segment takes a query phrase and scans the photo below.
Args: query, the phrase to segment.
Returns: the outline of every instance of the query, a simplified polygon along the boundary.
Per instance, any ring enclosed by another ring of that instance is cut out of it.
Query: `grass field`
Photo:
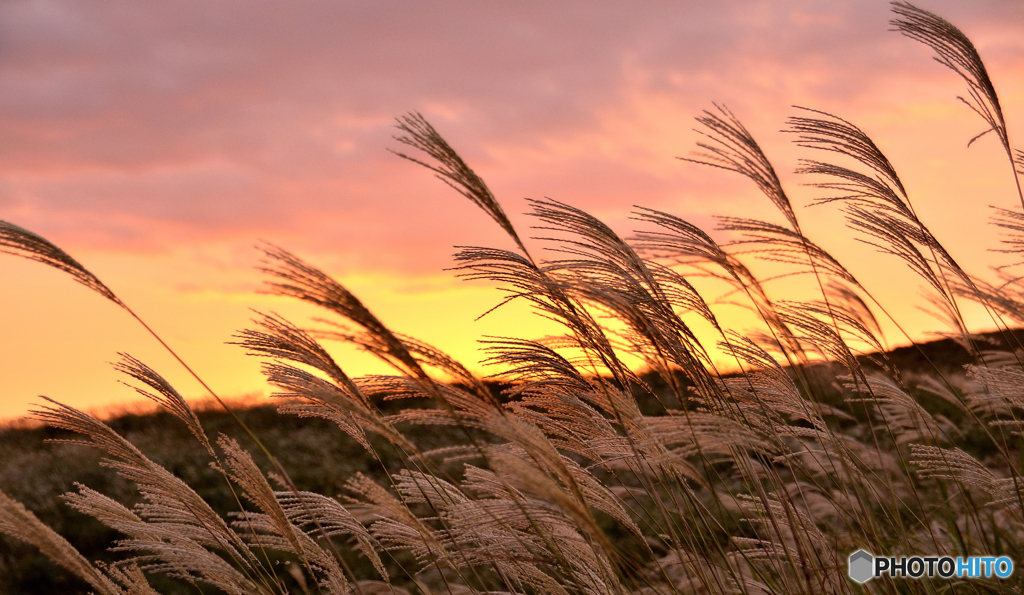
[[[392,330],[334,279],[281,247],[263,245],[267,290],[321,307],[333,318],[311,329],[265,314],[236,336],[240,348],[263,360],[266,377],[283,398],[278,409],[233,407],[209,390],[220,409],[197,413],[155,370],[126,355],[117,368],[165,411],[104,421],[50,400],[35,415],[45,426],[3,432],[0,533],[7,534],[0,578],[13,591],[300,593],[666,593],[1021,592],[1022,572],[1003,578],[876,578],[862,585],[847,576],[847,556],[859,549],[886,556],[1017,556],[1024,548],[1021,413],[1024,395],[1024,294],[1010,267],[995,279],[966,272],[921,219],[891,162],[856,124],[822,111],[801,109],[785,124],[807,156],[798,168],[821,192],[820,208],[839,208],[856,238],[906,264],[908,293],[923,285],[949,339],[887,352],[879,335],[882,324],[902,328],[844,266],[813,241],[753,136],[727,109],[715,107],[697,118],[703,138],[693,162],[728,170],[751,180],[779,210],[778,222],[722,216],[713,235],[672,214],[636,208],[636,236],[625,239],[585,212],[555,200],[531,200],[530,213],[554,259],[540,260],[485,184],[423,117],[414,113],[398,119],[400,156],[423,165],[480,208],[507,234],[515,248],[462,247],[456,255],[456,275],[492,282],[565,329],[558,337],[494,337],[481,345],[498,378],[482,379],[431,346]],[[952,24],[908,4],[895,2],[893,26],[926,46],[968,86],[962,100],[988,125],[986,142],[1001,142],[1023,207],[1018,176],[1024,157],[1013,149],[994,86],[970,40]],[[0,222],[0,249],[62,270],[145,323],[87,268],[51,242],[15,225]],[[757,329],[731,329],[691,281],[711,277],[761,321]],[[336,341],[355,344],[391,365],[395,374],[351,378],[323,345]],[[768,290],[752,263],[756,258],[813,281],[817,296],[793,300]],[[1024,211],[997,210],[992,217],[1011,257],[1024,250]],[[995,332],[975,335],[963,320],[966,303],[985,308]],[[715,366],[714,350],[733,358],[728,373]],[[714,332],[709,342],[695,324]]]

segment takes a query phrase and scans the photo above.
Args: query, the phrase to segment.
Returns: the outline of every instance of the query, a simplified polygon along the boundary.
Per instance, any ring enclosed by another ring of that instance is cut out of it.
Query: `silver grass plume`
[[[322,307],[339,315],[364,329],[375,348],[375,354],[412,375],[424,379],[426,375],[401,341],[363,305],[359,299],[331,277],[286,250],[269,244],[260,247],[266,257],[258,268],[271,279],[265,282],[272,294],[295,298]]]
[[[868,177],[850,169],[810,160],[802,160],[806,167],[811,169],[813,173],[823,173],[835,175],[847,181],[839,185],[826,187],[850,193],[848,198],[874,201],[906,216],[911,216],[909,205],[905,204],[907,193],[893,166],[870,137],[854,124],[828,113],[807,108],[797,108],[822,117],[810,115],[806,117],[795,116],[788,119],[790,127],[784,131],[797,134],[796,144],[802,147],[827,151],[851,158],[871,169],[874,175]],[[820,167],[827,171],[816,171]]]
[[[495,220],[525,254],[526,250],[506,214],[485,183],[463,160],[445,140],[421,114],[414,112],[397,119],[397,128],[404,134],[395,138],[398,142],[420,151],[433,159],[435,163],[429,163],[404,153],[394,152],[398,156],[423,166],[434,172],[441,180],[478,206]]]
[[[856,206],[850,206],[843,209],[852,229],[862,232],[867,238],[855,238],[859,241],[876,248],[879,252],[892,255],[902,260],[946,301],[950,300],[952,296],[945,283],[940,271],[935,268],[942,265],[926,255],[930,245],[924,246],[924,250],[913,240],[922,238],[916,231],[921,229],[882,212]],[[956,270],[965,275],[958,266]]]
[[[569,360],[550,346],[542,342],[509,337],[489,337],[481,342],[484,346],[483,350],[489,357],[481,362],[486,365],[502,366],[504,371],[495,375],[509,378],[522,387],[563,387],[567,389],[582,392],[588,391],[593,388],[590,383]],[[513,395],[522,389],[513,389]]]
[[[363,329],[362,335],[353,341],[396,369],[420,382],[435,399],[452,413],[451,405],[445,401],[445,393],[434,379],[430,377],[405,343],[369,311],[358,298],[331,277],[285,250],[269,244],[261,247],[266,257],[259,269],[272,279],[266,282],[271,293],[295,298],[322,307],[343,317]],[[493,407],[494,401],[489,391],[477,395],[477,399]],[[352,337],[342,336],[344,340],[352,341]]]
[[[837,378],[856,396],[847,397],[847,401],[856,401],[874,404],[885,423],[885,429],[893,437],[896,444],[950,442],[959,430],[942,415],[933,415],[902,387],[885,376],[878,374],[867,375],[863,382],[854,383],[849,376]]]
[[[318,417],[332,422],[364,448],[371,452],[372,447],[366,435],[366,431],[375,432],[402,448],[412,448],[407,439],[373,408],[351,397],[348,392],[310,372],[286,365],[267,363],[262,367],[267,381],[278,389],[272,396],[290,400],[277,408],[280,413],[295,415],[299,417]]]
[[[738,264],[737,256],[749,251],[758,258],[797,266],[797,271],[779,276],[810,273],[816,280],[827,310],[838,333],[839,321],[833,311],[826,276],[835,276],[862,290],[858,282],[848,270],[826,251],[805,236],[788,197],[771,163],[751,134],[730,111],[716,105],[722,116],[705,111],[705,116],[697,118],[710,132],[696,131],[711,140],[711,144],[698,141],[698,145],[712,153],[702,155],[706,160],[687,159],[692,162],[719,167],[738,173],[752,180],[786,218],[788,226],[747,218],[719,217],[719,230],[742,233],[741,239],[729,243],[731,259]],[[803,370],[794,365],[800,362],[808,363],[799,343],[793,341],[782,317],[760,286],[761,282],[753,278],[749,288],[756,290],[763,303],[754,305],[769,327],[771,336],[766,344],[777,346],[796,371],[805,385],[808,381]],[[799,362],[792,359],[786,350],[786,346],[799,358]],[[750,289],[742,288],[752,298]]]
[[[838,298],[828,303],[817,301],[810,301],[799,304],[799,309],[808,314],[830,319],[837,336],[846,344],[851,354],[856,352],[860,355],[871,354],[876,363],[888,369],[893,369],[883,346],[876,334],[879,330],[877,323],[865,305],[856,294],[852,295],[857,300],[843,299],[848,295],[842,292],[849,288],[834,286],[828,287],[829,295]]]
[[[241,448],[236,441],[222,434],[218,439],[218,444],[226,455],[225,463],[232,479],[243,489],[243,495],[266,515],[272,523],[274,532],[288,541],[288,550],[302,557],[304,553],[298,539],[299,529],[290,523],[286,514],[275,498],[274,491],[253,460],[250,454]]]
[[[634,239],[636,248],[641,253],[653,258],[677,264],[688,264],[728,283],[748,297],[758,314],[770,329],[773,342],[777,343],[788,359],[792,355],[801,363],[806,362],[806,356],[798,342],[791,340],[792,334],[781,318],[759,279],[738,259],[727,251],[704,231],[692,224],[676,216],[652,209],[639,208],[633,213],[636,220],[656,225],[664,231],[638,231]],[[706,262],[720,270],[711,272],[700,266]]]
[[[70,274],[75,280],[121,307],[127,309],[124,303],[104,284],[92,273],[63,250],[41,236],[11,223],[0,221],[0,253],[5,253],[35,261]]]
[[[980,301],[1004,319],[1004,324],[1024,324],[1024,293],[1020,284],[1021,277],[1008,275],[1000,271],[1001,283],[995,284],[971,275],[969,284],[958,279],[954,279],[950,286],[954,294],[965,298]],[[1015,345],[1017,340],[1012,340]]]
[[[888,159],[865,132],[850,122],[822,111],[800,108],[811,115],[789,117],[787,131],[797,135],[796,145],[850,157],[870,170],[868,174],[845,166],[802,158],[798,173],[830,176],[838,181],[814,183],[812,186],[837,193],[817,200],[814,205],[839,201],[847,203],[843,211],[851,227],[864,233],[869,239],[857,239],[903,260],[937,292],[959,319],[959,308],[956,303],[948,279],[952,276],[970,285],[970,280],[967,274],[918,217],[903,185]]]
[[[861,329],[860,333],[865,342],[877,347],[874,352],[881,354],[887,351],[882,342],[884,338],[882,329],[872,310],[860,295],[841,283],[833,282],[826,285],[826,291],[830,298],[830,304],[833,309],[840,309],[844,315],[853,321],[849,326]]]
[[[980,384],[980,390],[968,390],[966,396],[967,405],[973,410],[990,419],[989,424],[993,426],[1008,426],[1021,428],[1024,424],[1018,416],[1024,409],[1024,371],[1014,359],[1006,366],[996,366],[989,362],[989,366],[967,365],[967,376]]]
[[[125,564],[103,565],[98,563],[110,577],[118,583],[124,586],[125,595],[161,595],[149,583],[143,572],[137,565],[130,563]]]
[[[369,451],[370,447],[365,430],[377,432],[396,444],[409,446],[403,436],[382,419],[376,407],[360,388],[340,367],[321,345],[306,332],[277,315],[263,315],[255,321],[259,330],[244,330],[236,334],[237,344],[247,349],[249,354],[269,358],[273,361],[264,363],[263,371],[268,381],[282,391],[273,396],[296,400],[278,407],[280,412],[306,417],[319,417],[331,421]],[[282,362],[291,362],[309,367],[323,374],[325,378],[301,368]]]
[[[330,593],[347,594],[350,590],[349,584],[339,563],[328,549],[322,548],[297,526],[292,523],[287,512],[278,500],[274,491],[249,454],[229,437],[221,435],[217,442],[226,455],[226,465],[233,480],[242,487],[244,496],[259,508],[260,513],[243,512],[239,514],[240,520],[233,523],[236,529],[247,529],[253,532],[250,537],[255,545],[290,552],[296,555],[312,573],[321,577],[319,584]]]
[[[508,457],[508,452],[493,452],[491,458],[498,463],[498,472],[467,466],[465,481],[460,489],[423,474],[403,474],[399,479],[399,490],[414,501],[429,500],[445,522],[446,528],[436,534],[451,549],[458,548],[463,557],[449,560],[455,564],[488,565],[497,569],[512,585],[529,585],[545,593],[568,593],[567,588],[586,593],[621,593],[607,559],[580,531],[577,524],[588,516],[561,488],[550,483],[550,479],[535,473],[537,469],[520,457]],[[554,501],[537,494],[542,485],[554,490]],[[462,496],[463,490],[473,493],[476,498]],[[573,512],[563,509],[561,505],[567,505]],[[381,525],[381,530],[392,528]]]
[[[412,357],[425,369],[432,369],[444,372],[455,382],[465,385],[481,400],[496,408],[500,407],[500,404],[483,381],[467,369],[463,364],[439,349],[419,339],[402,333],[394,332],[394,336],[400,341]],[[317,320],[340,330],[317,329],[310,331],[310,335],[319,339],[335,340],[353,345],[379,357],[379,344],[364,334],[354,333],[344,325],[324,320]]]
[[[631,375],[621,363],[604,329],[593,316],[574,296],[572,283],[560,278],[548,265],[537,265],[527,257],[508,250],[462,246],[455,256],[457,276],[469,280],[486,280],[496,284],[509,296],[488,312],[519,298],[525,299],[543,316],[566,327],[574,338],[575,346],[591,354],[596,364],[602,366],[620,382],[627,382]]]
[[[899,17],[890,21],[897,31],[930,47],[936,53],[935,60],[958,74],[968,85],[969,98],[957,97],[987,122],[990,128],[971,139],[970,143],[990,132],[995,132],[1012,160],[1006,127],[999,100],[987,71],[973,43],[961,30],[948,21],[932,13],[906,2],[892,2],[892,11]]]
[[[450,404],[445,401],[445,393],[440,386],[425,370],[408,345],[371,313],[358,298],[331,277],[285,250],[268,244],[261,247],[266,257],[262,262],[260,270],[269,276],[270,280],[265,282],[272,293],[295,298],[322,307],[343,317],[352,323],[362,328],[362,334],[357,337],[341,334],[340,338],[360,345],[399,371],[417,380],[443,406],[454,412]],[[475,397],[494,409],[496,403],[488,391],[484,390]],[[420,349],[435,360],[439,352],[429,349]],[[424,347],[417,343],[413,348]],[[295,375],[287,370],[285,375]]]
[[[1010,254],[1024,254],[1024,213],[1002,208],[993,207],[995,214],[990,217],[991,224],[1006,231],[1000,241],[1005,247],[998,249],[993,249],[994,252]],[[1024,261],[1020,261],[1000,266],[996,270],[1010,268],[1019,265]]]
[[[781,317],[794,332],[794,338],[806,344],[811,345],[824,354],[829,361],[837,361],[852,374],[861,375],[861,367],[847,340],[841,335],[839,323],[841,314],[835,311],[831,312],[827,305],[813,302],[796,302],[786,301],[778,304]],[[843,319],[844,327],[856,322],[849,319]]]
[[[224,551],[237,563],[247,566],[254,562],[246,546],[217,513],[190,487],[182,480],[152,461],[134,446],[104,423],[78,410],[43,397],[49,404],[33,412],[35,418],[53,427],[68,430],[82,435],[88,440],[66,441],[94,447],[106,453],[108,458],[103,464],[113,469],[124,478],[136,483],[145,500],[136,507],[142,517],[152,523],[169,523],[191,534],[198,543]]]
[[[747,243],[759,244],[764,246],[756,253],[763,258],[800,265],[810,264],[812,273],[818,276],[820,267],[824,273],[835,275],[857,285],[852,275],[827,252],[804,236],[791,203],[770,161],[752,135],[729,110],[716,104],[719,115],[705,110],[703,116],[695,118],[708,130],[695,130],[707,138],[708,142],[697,142],[698,146],[710,153],[697,153],[701,159],[679,158],[695,163],[717,167],[738,173],[752,180],[786,218],[789,227],[746,218],[719,217],[721,230],[744,233],[744,239],[731,245]],[[806,262],[797,256],[801,251],[806,258]],[[826,290],[819,280],[824,295]],[[827,293],[824,297],[828,301]]]
[[[1000,314],[1009,318],[1019,324],[1024,324],[1024,296],[1020,282],[1024,277],[1012,270],[1024,263],[1021,259],[994,267],[1000,277],[1001,284],[994,284],[972,276],[972,285],[962,284],[953,288],[967,297],[973,297],[974,292],[978,294]],[[993,252],[1013,255],[1014,259],[1019,259],[1024,252],[1024,213],[992,206],[994,213],[990,218],[990,223],[1004,231],[1000,242],[1004,247],[989,250]]]
[[[899,17],[889,22],[901,33],[928,46],[936,53],[935,60],[955,72],[968,84],[968,97],[958,96],[960,100],[981,117],[990,127],[968,141],[968,146],[989,132],[995,132],[1009,160],[1019,198],[1024,207],[1024,193],[1018,175],[1024,173],[1024,153],[1016,149],[1016,157],[1011,146],[1003,113],[994,86],[974,45],[962,31],[941,17],[906,2],[892,2],[893,12]]]
[[[320,344],[306,332],[278,315],[257,313],[258,318],[253,321],[257,325],[257,330],[242,330],[234,336],[240,340],[234,343],[246,349],[250,355],[266,357],[279,361],[289,361],[313,368],[324,374],[332,381],[350,391],[353,397],[364,403],[368,402],[348,376]]]
[[[127,375],[149,387],[155,393],[137,386],[131,386],[139,394],[155,402],[184,423],[189,430],[213,458],[217,458],[212,446],[196,414],[192,408],[178,392],[161,376],[151,368],[139,360],[127,354],[119,353],[122,359],[114,366],[116,370]]]
[[[745,555],[772,567],[778,577],[782,578],[786,590],[798,591],[801,577],[807,584],[803,587],[828,592],[842,592],[848,578],[841,573],[839,556],[829,538],[820,530],[812,517],[805,512],[777,494],[770,494],[768,499],[760,501],[750,496],[740,496],[739,500],[744,511],[751,515],[744,520],[760,528],[767,534],[768,539],[754,538],[732,538]],[[786,568],[784,562],[787,550],[799,550],[807,553],[802,560],[815,566],[813,572],[807,572],[807,568],[798,569],[803,576],[794,577],[797,568]]]
[[[804,398],[788,373],[767,351],[752,340],[734,333],[728,342],[719,343],[723,350],[751,368],[742,377],[730,378],[721,381],[728,389],[731,400],[726,408],[714,400],[703,398],[705,406],[716,413],[732,417],[744,425],[761,432],[763,436],[778,440],[778,429],[790,426],[787,418],[806,421],[819,431],[828,431],[820,406]]]
[[[231,594],[242,595],[252,593],[271,595],[276,589],[269,580],[253,580],[214,551],[219,548],[212,544],[204,530],[193,525],[147,519],[148,515],[137,505],[138,514],[109,497],[80,484],[76,484],[77,492],[65,494],[63,498],[70,507],[93,518],[126,536],[115,543],[113,550],[132,554],[129,562],[150,573],[161,573],[193,584],[200,582],[209,584]]]
[[[1021,494],[1017,485],[1020,481],[1015,478],[1001,478],[974,457],[959,448],[947,449],[917,444],[911,444],[912,461],[919,469],[919,475],[923,478],[929,478],[953,480],[973,490],[979,489],[993,497],[992,504],[1004,506],[1013,505],[1018,522],[1024,521],[1020,507]]]
[[[378,553],[382,548],[366,528],[352,513],[336,500],[320,494],[308,492],[277,491],[275,496],[292,524],[306,528],[313,537],[329,538],[339,535],[350,535],[356,539],[360,552],[371,561],[376,571],[385,579],[389,576]]]
[[[794,230],[799,230],[799,225],[791,204],[773,167],[754,138],[734,115],[726,107],[714,104],[718,114],[707,110],[695,119],[708,130],[694,130],[709,140],[697,142],[697,146],[708,152],[695,154],[696,159],[679,157],[680,160],[716,167],[741,174],[753,181],[783,214]]]
[[[756,246],[755,255],[764,260],[806,267],[809,257],[816,268],[810,272],[827,274],[859,287],[858,281],[848,270],[825,250],[799,233],[783,226],[759,220],[744,218],[722,216],[716,218],[719,222],[718,230],[741,233],[741,239],[728,243],[729,247],[751,245]]]
[[[347,490],[359,498],[346,507],[357,518],[366,518],[372,521],[369,526],[370,533],[384,551],[403,549],[410,551],[420,563],[438,563],[450,561],[458,555],[446,547],[436,531],[412,512],[407,504],[371,479],[359,472],[346,483]]]
[[[38,548],[49,559],[88,583],[102,595],[123,595],[123,591],[112,581],[80,554],[68,541],[44,524],[30,511],[0,490],[0,532]]]
[[[605,358],[616,366],[611,371],[620,382],[624,380],[642,385],[641,381],[619,362],[618,351],[635,352],[648,360],[653,369],[679,368],[695,384],[706,387],[712,385],[709,374],[710,358],[691,329],[674,310],[659,281],[667,276],[663,270],[657,277],[645,261],[607,226],[590,215],[561,202],[546,199],[530,201],[533,215],[544,224],[535,229],[558,233],[557,237],[539,238],[553,243],[551,250],[563,257],[545,264],[545,270],[554,278],[564,280],[565,291],[577,301],[605,311],[611,316],[626,323],[628,330],[620,335],[628,344],[627,349],[617,349],[612,345]],[[670,385],[675,385],[675,377],[667,371],[663,376]],[[678,399],[682,392],[677,386],[672,391]],[[702,301],[695,290],[689,298]]]

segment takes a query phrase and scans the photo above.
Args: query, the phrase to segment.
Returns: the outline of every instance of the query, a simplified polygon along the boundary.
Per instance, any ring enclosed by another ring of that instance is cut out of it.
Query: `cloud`
[[[624,223],[630,204],[684,207],[698,217],[707,210],[701,200],[679,198],[685,193],[717,197],[739,193],[739,186],[673,161],[692,147],[691,117],[715,101],[725,101],[785,159],[792,153],[778,132],[792,102],[854,115],[893,98],[892,90],[939,80],[923,90],[949,99],[960,89],[953,75],[927,63],[927,51],[889,31],[887,6],[877,2],[651,2],[640,7],[611,2],[589,4],[437,2],[309,2],[281,5],[234,2],[135,3],[118,1],[87,3],[24,0],[0,6],[0,215],[84,249],[165,250],[180,242],[248,241],[258,236],[344,256],[357,267],[432,272],[444,259],[421,257],[425,245],[502,241],[472,207],[390,154],[393,117],[411,110],[423,111],[516,209],[522,197],[549,195],[604,212]],[[1024,46],[1019,37],[1020,15],[1009,2],[933,3],[926,6],[954,19],[1014,73],[1022,69]]]

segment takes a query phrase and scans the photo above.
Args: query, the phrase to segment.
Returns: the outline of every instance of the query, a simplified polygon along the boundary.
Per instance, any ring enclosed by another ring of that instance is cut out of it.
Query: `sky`
[[[336,277],[392,328],[440,347],[483,374],[477,341],[488,335],[540,336],[550,331],[524,308],[511,307],[476,320],[503,296],[491,286],[458,280],[448,268],[456,245],[512,246],[486,214],[417,166],[393,156],[396,116],[421,112],[487,182],[519,229],[529,229],[526,198],[550,197],[587,210],[627,237],[637,225],[629,217],[634,204],[666,211],[712,230],[715,214],[779,219],[766,199],[746,179],[678,160],[695,149],[694,117],[717,102],[728,106],[760,142],[793,199],[807,235],[837,255],[918,338],[941,327],[920,310],[919,285],[903,267],[857,243],[833,207],[804,207],[822,194],[794,172],[800,158],[812,157],[781,130],[796,105],[825,110],[855,123],[872,136],[900,173],[922,218],[966,268],[981,275],[1007,259],[997,253],[999,235],[986,223],[991,206],[1019,207],[1006,157],[992,134],[967,148],[967,141],[986,126],[955,97],[965,91],[962,80],[932,60],[930,50],[889,30],[889,4],[879,1],[496,2],[172,2],[9,0],[0,11],[0,218],[41,234],[77,258],[147,321],[219,394],[231,397],[268,393],[257,361],[228,342],[258,312],[276,312],[304,326],[321,313],[260,292],[257,241],[283,246]],[[138,357],[166,376],[186,396],[200,398],[204,392],[132,318],[55,270],[0,254],[0,420],[22,416],[44,395],[90,411],[115,411],[139,400],[110,366],[123,352]],[[1011,141],[1024,138],[1024,14],[1018,2],[920,0],[919,5],[954,22],[973,40],[986,64],[1007,115]],[[384,372],[364,354],[338,347],[337,359],[352,375]],[[968,322],[985,329],[983,314],[968,308]]]

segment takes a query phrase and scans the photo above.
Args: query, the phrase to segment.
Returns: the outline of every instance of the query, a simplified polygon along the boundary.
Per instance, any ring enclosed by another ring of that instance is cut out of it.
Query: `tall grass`
[[[542,338],[493,337],[482,346],[503,385],[479,377],[438,349],[392,330],[334,279],[281,247],[263,246],[267,290],[317,305],[335,317],[336,325],[309,330],[275,315],[261,315],[236,341],[257,358],[282,401],[281,414],[328,419],[376,464],[375,476],[352,474],[341,495],[303,491],[252,431],[249,436],[272,464],[267,474],[233,437],[209,435],[191,406],[154,370],[127,355],[118,366],[137,387],[184,424],[229,489],[236,511],[224,518],[192,488],[99,419],[47,399],[34,416],[103,453],[105,464],[138,488],[138,498],[130,507],[84,485],[64,496],[66,504],[118,532],[119,562],[91,563],[20,504],[0,492],[0,531],[26,542],[103,594],[154,593],[146,576],[165,575],[202,593],[465,593],[594,594],[922,592],[1020,592],[1021,572],[1007,579],[878,579],[861,586],[846,578],[846,557],[860,548],[882,555],[1003,555],[1024,551],[1021,414],[1024,404],[1024,349],[1011,329],[1024,323],[1024,294],[1015,278],[998,287],[965,271],[921,220],[892,163],[856,124],[819,110],[801,109],[787,124],[795,142],[809,152],[799,169],[822,191],[821,204],[839,207],[859,240],[902,261],[922,281],[971,358],[964,373],[927,359],[924,370],[903,370],[884,351],[879,329],[888,312],[838,260],[807,236],[774,168],[748,130],[727,109],[717,106],[697,118],[704,136],[694,161],[748,177],[781,212],[781,223],[723,216],[719,228],[738,239],[724,244],[676,215],[640,208],[633,215],[642,229],[626,239],[587,213],[556,200],[531,200],[530,212],[557,259],[544,261],[531,252],[485,183],[420,114],[398,118],[400,156],[421,164],[486,212],[513,241],[515,250],[463,246],[455,256],[461,278],[489,281],[562,326],[562,335]],[[893,26],[926,45],[967,83],[966,103],[1001,141],[1016,183],[1024,158],[1013,150],[997,94],[974,46],[958,28],[930,13],[897,1]],[[44,238],[8,223],[0,223],[0,249],[53,266],[135,314],[86,268]],[[729,330],[690,280],[698,275],[719,278],[756,313],[764,328],[755,334]],[[765,258],[816,281],[817,298],[790,302],[770,293],[745,260]],[[352,378],[323,346],[329,341],[353,343],[391,365],[395,374]],[[969,332],[961,311],[968,301],[982,305],[1003,335],[998,352]],[[1024,213],[1001,209],[992,223],[1009,233],[1006,252],[1024,251]],[[711,346],[683,318],[698,317],[718,335]],[[724,373],[710,354],[717,349],[729,355],[740,373]]]

